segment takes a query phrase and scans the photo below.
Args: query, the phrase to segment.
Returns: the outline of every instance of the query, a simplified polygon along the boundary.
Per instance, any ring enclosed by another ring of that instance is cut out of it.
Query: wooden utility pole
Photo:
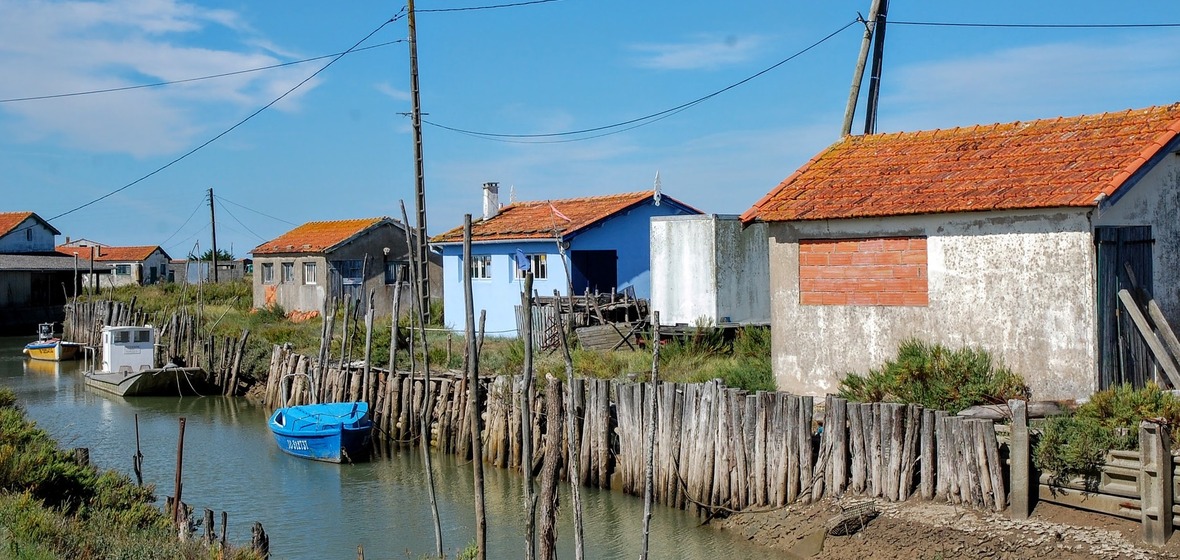
[[[536,519],[537,499],[534,489],[532,435],[533,404],[535,399],[535,387],[533,357],[533,321],[532,317],[534,272],[530,268],[525,275],[521,299],[524,312],[522,320],[522,338],[525,344],[523,369],[524,375],[524,386],[521,392],[521,462],[524,479],[524,497],[526,514],[525,535],[526,539],[525,560],[536,560]]]
[[[467,351],[466,376],[469,394],[469,403],[467,409],[468,422],[471,434],[471,444],[475,506],[477,559],[483,560],[487,558],[486,537],[486,509],[484,501],[484,489],[480,417],[482,409],[479,398],[478,363],[479,358],[475,332],[474,309],[471,269],[472,264],[471,243],[471,233],[472,219],[471,214],[465,214],[463,236],[463,270],[466,319],[466,347]]]
[[[888,0],[879,0],[880,4],[874,25],[873,36],[873,45],[872,66],[870,71],[869,86],[866,105],[866,112],[864,134],[872,134],[876,132],[877,111],[881,77],[888,5]]]
[[[408,0],[408,38],[410,57],[412,116],[411,114],[414,139],[415,167],[416,178],[415,185],[415,207],[417,216],[416,231],[416,246],[418,269],[417,273],[419,304],[428,323],[430,310],[429,305],[430,292],[429,287],[427,227],[426,220],[426,205],[424,179],[424,168],[422,140],[421,113],[416,42],[416,14],[413,0]]]
[[[657,398],[658,392],[659,353],[661,336],[660,332],[659,311],[652,311],[652,331],[653,351],[651,375],[649,386],[649,393],[645,400],[647,404],[644,411],[647,416],[647,423],[645,449],[644,509],[643,522],[642,543],[640,559],[647,560],[649,551],[650,522],[652,515],[653,490],[654,482],[654,455],[658,407]]]
[[[211,219],[212,241],[212,250],[211,248],[212,261],[211,268],[212,278],[215,283],[218,282],[217,261],[217,253],[216,230],[215,222],[214,199],[213,189],[209,187],[208,191]],[[198,263],[199,261],[199,254],[198,256]]]
[[[877,19],[878,11],[882,0],[872,0],[869,18],[865,22],[865,31],[854,74],[849,98],[845,112],[842,130],[842,136],[847,136],[851,134],[851,128],[864,71],[873,34],[873,27]]]

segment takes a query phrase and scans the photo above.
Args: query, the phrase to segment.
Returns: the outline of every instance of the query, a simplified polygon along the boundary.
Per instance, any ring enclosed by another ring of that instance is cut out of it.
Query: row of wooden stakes
[[[533,449],[543,450],[552,435],[566,457],[565,421],[572,421],[580,458],[578,478],[583,485],[618,489],[637,496],[643,494],[647,414],[656,411],[653,495],[657,502],[709,516],[721,512],[780,506],[850,493],[898,501],[918,496],[1002,511],[1006,502],[1003,452],[991,421],[962,418],[912,405],[885,403],[853,403],[831,396],[821,399],[776,392],[749,392],[724,386],[719,380],[697,384],[648,384],[576,378],[569,399],[575,411],[554,421],[545,417],[544,390],[538,390],[532,419]],[[376,370],[370,405],[378,431],[388,443],[417,445],[420,440],[419,415],[429,403],[428,443],[441,452],[470,457],[467,383],[459,372],[433,374],[428,388],[420,376]],[[497,376],[479,379],[484,396],[482,447],[484,461],[500,468],[521,469],[522,377]],[[266,393],[269,406],[309,403],[312,395],[300,374],[289,387],[275,381],[291,373],[305,373],[315,368],[308,358],[276,346]],[[328,368],[317,390],[321,396],[337,394],[356,401],[366,393],[357,386],[358,368]],[[543,453],[537,452],[530,468],[537,473]]]

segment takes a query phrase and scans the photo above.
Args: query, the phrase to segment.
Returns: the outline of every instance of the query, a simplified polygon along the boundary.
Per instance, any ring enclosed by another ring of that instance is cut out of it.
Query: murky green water
[[[237,399],[217,397],[156,398],[122,398],[86,391],[76,362],[61,364],[27,361],[20,352],[24,338],[0,338],[0,384],[14,389],[31,418],[66,447],[87,447],[95,464],[131,475],[136,446],[135,419],[138,414],[140,446],[144,455],[144,482],[156,485],[158,496],[173,495],[180,418],[185,418],[182,498],[199,512],[206,508],[229,513],[229,540],[242,546],[249,543],[251,523],[261,521],[270,538],[273,559],[356,559],[356,546],[363,545],[367,559],[415,559],[433,550],[434,536],[420,452],[405,452],[358,465],[336,465],[297,459],[279,451],[265,426],[267,411]],[[728,533],[698,526],[696,519],[680,511],[656,506],[652,524],[651,557],[675,559],[764,558],[772,554]],[[642,500],[619,493],[583,489],[588,559],[638,558],[642,529]],[[490,466],[486,471],[489,559],[520,558],[523,554],[524,515],[520,477]],[[436,454],[434,462],[445,549],[450,555],[473,540],[474,517],[470,465]],[[573,558],[567,501],[563,501],[560,537],[564,558]]]

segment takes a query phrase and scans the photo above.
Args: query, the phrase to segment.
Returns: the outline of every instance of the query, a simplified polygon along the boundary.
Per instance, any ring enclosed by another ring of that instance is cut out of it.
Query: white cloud
[[[0,99],[81,92],[187,79],[272,65],[282,60],[248,45],[259,43],[236,13],[172,0],[115,0],[108,2],[18,2],[0,0],[0,35],[6,38],[0,46],[0,75],[22,77],[18,80],[0,80]],[[0,104],[0,126],[8,135],[28,141],[49,141],[68,147],[103,153],[124,153],[140,157],[173,153],[190,146],[287,91],[310,73],[303,65],[220,78],[121,92]],[[228,31],[239,40],[244,52],[186,45],[199,33]],[[299,96],[317,85],[314,79],[275,107],[294,111]],[[230,117],[211,118],[201,112],[211,107]]]
[[[639,67],[669,70],[715,69],[746,61],[756,54],[765,42],[763,37],[755,35],[741,37],[731,36],[722,37],[712,36],[699,36],[691,41],[679,43],[656,43],[631,45],[628,49],[638,52],[642,56],[634,62]]]

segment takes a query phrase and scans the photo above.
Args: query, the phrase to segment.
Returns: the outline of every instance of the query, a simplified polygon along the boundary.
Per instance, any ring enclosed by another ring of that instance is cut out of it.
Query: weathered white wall
[[[660,323],[670,325],[679,323],[694,324],[700,319],[711,325],[716,321],[718,297],[715,273],[717,269],[713,216],[690,216],[686,217],[655,218],[651,219],[651,310],[660,312]]]
[[[21,253],[54,252],[55,233],[32,217],[26,219],[10,233],[0,238],[0,253]]]
[[[1180,156],[1169,153],[1126,192],[1101,205],[1094,217],[1094,226],[1119,226],[1150,225],[1155,242],[1152,247],[1153,260],[1152,294],[1174,331],[1180,331]]]
[[[773,366],[779,389],[801,394],[821,395],[837,391],[839,380],[849,372],[861,374],[895,356],[899,342],[911,337],[955,347],[977,345],[990,351],[1029,383],[1035,399],[1077,399],[1089,396],[1096,386],[1094,252],[1087,213],[1078,209],[992,213],[917,216],[876,219],[780,223],[771,224],[769,245],[772,317]],[[881,236],[927,236],[929,305],[924,307],[858,306],[799,306],[798,240],[812,238],[858,238]]]
[[[770,324],[769,291],[769,269],[766,225],[759,223],[744,229],[736,216],[700,215],[695,216],[657,217],[651,219],[651,245],[652,309],[660,312],[661,324],[696,324],[699,320],[709,325],[727,322],[746,324]]]

